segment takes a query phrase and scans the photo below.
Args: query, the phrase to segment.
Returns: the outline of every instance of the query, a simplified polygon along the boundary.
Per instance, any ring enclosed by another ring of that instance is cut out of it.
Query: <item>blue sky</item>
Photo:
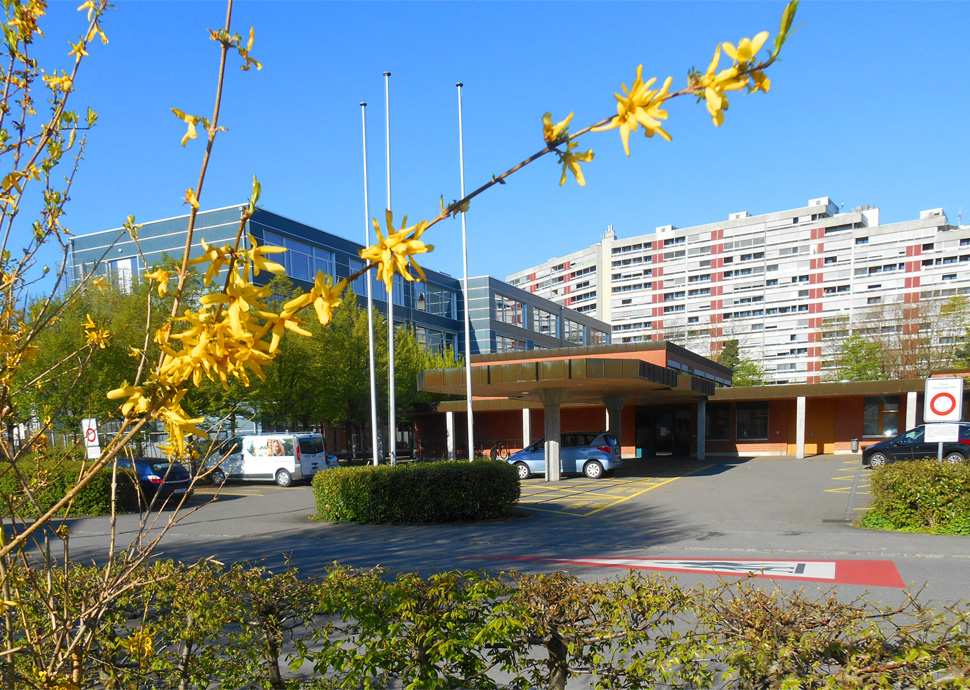
[[[458,198],[457,80],[463,82],[466,185],[469,191],[542,147],[541,116],[549,109],[557,120],[575,110],[573,129],[615,113],[614,92],[634,79],[636,68],[682,87],[690,66],[705,70],[717,44],[768,30],[775,35],[784,2],[304,2],[242,0],[234,6],[233,27],[241,34],[257,29],[253,56],[264,64],[262,71],[241,72],[238,60],[230,62],[220,123],[229,129],[218,138],[202,198],[203,209],[243,203],[255,173],[262,183],[264,208],[359,242],[364,232],[360,101],[367,106],[371,215],[381,217],[384,204],[384,71],[391,71],[392,208],[414,220],[435,215],[439,196]],[[970,137],[966,39],[970,4],[962,2],[802,2],[796,22],[804,22],[772,69],[770,94],[732,95],[724,125],[715,129],[703,105],[684,98],[668,104],[670,142],[631,135],[631,158],[625,158],[617,131],[590,135],[580,144],[597,154],[584,168],[587,186],[559,185],[559,166],[548,156],[476,200],[468,216],[470,274],[505,275],[591,244],[612,224],[619,238],[651,232],[659,225],[689,226],[724,219],[734,211],[761,213],[804,205],[810,197],[829,196],[847,209],[868,203],[882,208],[882,223],[916,218],[923,209],[943,207],[953,224],[970,205],[966,155]],[[67,227],[79,234],[120,226],[129,213],[142,222],[186,213],[181,197],[197,178],[204,147],[201,138],[180,147],[184,126],[169,109],[211,115],[219,51],[206,30],[223,25],[225,4],[217,1],[169,2],[119,0],[102,24],[111,43],[92,47],[73,98],[75,108],[91,106],[100,114],[68,206]],[[67,44],[83,30],[76,0],[51,2],[44,45],[33,53],[48,67],[68,67]],[[460,221],[451,219],[425,234],[437,249],[422,265],[461,276]]]

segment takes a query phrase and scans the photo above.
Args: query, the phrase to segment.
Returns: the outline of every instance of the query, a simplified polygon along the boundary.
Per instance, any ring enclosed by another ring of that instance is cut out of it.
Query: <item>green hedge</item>
[[[863,525],[867,527],[955,534],[970,534],[970,463],[950,464],[928,459],[914,462],[897,463],[875,469],[871,476],[872,504],[863,519]]]
[[[351,522],[373,524],[424,524],[505,518],[511,515],[513,505],[521,495],[516,470],[505,461],[457,462],[417,463],[344,468],[317,473],[312,482],[318,517],[329,522]]]
[[[378,688],[500,690],[579,687],[616,690],[689,687],[695,690],[935,688],[946,690],[970,686],[970,611],[964,602],[936,611],[914,594],[893,605],[874,603],[856,594],[843,603],[830,591],[814,597],[799,589],[773,587],[747,578],[706,589],[681,587],[671,578],[635,571],[591,583],[565,573],[534,574],[452,571],[423,575],[332,566],[322,580],[305,579],[292,569],[279,572],[243,565],[226,568],[210,561],[187,565],[165,562],[134,565],[119,559],[100,566],[57,567],[40,578],[15,560],[4,596],[17,602],[16,615],[9,616],[7,635],[18,643],[4,672],[4,687],[36,690],[54,688],[209,688],[303,690]],[[117,595],[102,595],[106,582]]]
[[[77,484],[82,468],[82,463],[74,461],[41,461],[31,460],[20,463],[20,472],[44,513]],[[111,514],[111,489],[112,471],[110,466],[98,473],[75,498],[70,510],[71,516],[93,516]],[[8,466],[0,477],[0,498],[3,512],[8,512],[12,503],[19,514],[33,516],[40,515],[26,499],[26,493],[12,470]],[[117,487],[117,512],[136,512],[138,508],[138,498],[134,483],[128,479],[120,476]]]

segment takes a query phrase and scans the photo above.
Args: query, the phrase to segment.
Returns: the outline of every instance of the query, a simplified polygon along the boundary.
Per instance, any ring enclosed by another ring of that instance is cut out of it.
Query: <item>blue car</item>
[[[561,474],[582,473],[587,477],[593,479],[611,475],[616,469],[622,466],[619,444],[611,434],[603,432],[567,432],[561,434]],[[545,475],[544,439],[540,439],[527,447],[511,455],[507,461],[516,467],[520,479],[528,479],[531,475]]]
[[[178,463],[170,463],[164,459],[137,458],[133,460],[125,459],[118,459],[117,464],[119,471],[130,475],[133,471],[137,478],[140,491],[146,504],[151,504],[154,499],[155,506],[160,506],[171,496],[178,502],[186,494],[191,495],[191,475],[185,467]]]

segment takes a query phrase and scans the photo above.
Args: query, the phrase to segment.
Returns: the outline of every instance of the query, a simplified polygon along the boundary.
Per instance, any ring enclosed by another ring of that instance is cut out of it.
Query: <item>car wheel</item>
[[[531,472],[527,465],[523,462],[519,462],[514,464],[519,478],[521,480],[527,479],[531,477]]]
[[[210,476],[211,480],[214,485],[219,486],[223,485],[226,481],[227,477],[224,471],[220,469],[216,469],[212,471]]]
[[[603,477],[604,471],[603,466],[599,462],[594,460],[586,463],[584,466],[583,471],[587,478],[595,479]]]
[[[883,466],[887,464],[887,457],[883,453],[877,452],[872,454],[869,458],[869,467],[876,467]]]
[[[290,473],[283,469],[281,469],[276,472],[275,478],[276,484],[281,487],[289,487],[292,483],[292,477]]]
[[[964,462],[965,458],[961,453],[957,452],[951,452],[943,457],[945,462],[952,464],[958,464]]]

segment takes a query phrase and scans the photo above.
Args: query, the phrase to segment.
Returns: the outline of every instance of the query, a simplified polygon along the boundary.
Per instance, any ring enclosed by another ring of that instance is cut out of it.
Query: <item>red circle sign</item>
[[[93,443],[97,441],[97,430],[93,427],[89,427],[86,432],[86,438],[88,442]]]
[[[933,396],[930,401],[930,410],[936,415],[941,416],[945,416],[953,412],[956,406],[956,400],[954,396],[947,392],[940,392]],[[937,407],[942,402],[944,406]]]

